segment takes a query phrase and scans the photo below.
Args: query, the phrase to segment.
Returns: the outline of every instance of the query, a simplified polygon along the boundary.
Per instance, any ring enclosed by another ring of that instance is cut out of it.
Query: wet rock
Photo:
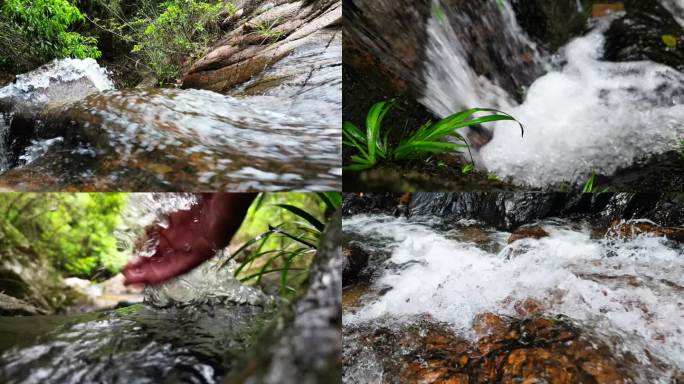
[[[684,228],[668,227],[662,227],[652,222],[644,221],[625,222],[623,221],[614,221],[606,234],[607,238],[632,239],[638,236],[642,235],[658,237],[665,237],[679,242],[684,243]]]
[[[215,45],[212,50],[185,70],[182,83],[184,88],[195,88],[212,90],[218,92],[226,92],[237,85],[243,83],[289,54],[315,37],[315,33],[329,27],[340,25],[342,16],[342,5],[340,1],[332,0],[323,0],[318,2],[298,1],[293,2],[271,1],[263,2],[252,8],[243,8],[242,18],[228,35]]]
[[[0,90],[0,112],[30,115],[43,114],[48,110],[54,109],[83,99],[89,95],[113,88],[113,84],[107,77],[106,71],[98,65],[94,59],[64,59],[54,61],[25,74],[18,75],[15,81]]]
[[[346,193],[344,197],[342,210],[344,215],[350,216],[357,214],[378,214],[382,213],[390,215],[394,213],[398,204],[401,195],[392,193]]]
[[[603,3],[593,4],[591,9],[591,13],[592,17],[597,18],[606,16],[611,14],[620,12],[624,12],[625,8],[623,3],[617,2],[615,3]]]
[[[549,194],[525,193],[491,193],[463,192],[461,193],[414,193],[410,208],[410,215],[430,215],[446,220],[474,219],[500,229],[509,230],[540,219],[552,217],[581,218],[591,218],[604,228],[608,228],[612,220],[648,219],[665,226],[677,226],[684,222],[684,194],[616,193],[592,194],[559,193]]]
[[[606,34],[605,51],[605,59],[611,61],[631,61],[648,60],[667,65],[679,70],[684,70],[684,49],[680,46],[672,48],[663,41],[663,36],[668,35],[680,40],[684,39],[684,28],[660,2],[655,1],[629,0],[624,2],[626,15],[612,23]]]
[[[382,377],[374,382],[390,383],[491,383],[543,382],[554,383],[618,383],[639,381],[640,375],[637,361],[629,352],[613,351],[607,345],[563,319],[537,316],[522,321],[490,314],[479,315],[474,323],[474,330],[480,335],[477,340],[467,340],[458,336],[445,324],[436,322],[428,316],[421,317],[408,325],[393,326],[376,323],[349,327],[344,334],[344,370],[343,383],[368,382],[368,377]]]
[[[346,285],[352,284],[360,279],[362,270],[368,265],[369,255],[358,242],[350,242],[348,246],[343,251],[344,262],[343,265],[343,284]]]
[[[43,315],[48,313],[45,309],[38,308],[21,300],[15,298],[11,296],[6,295],[0,291],[0,316],[14,316],[37,315]]]
[[[351,286],[344,287],[342,297],[342,302],[343,312],[349,313],[354,311],[362,306],[362,298],[370,292],[370,287],[368,283],[364,282],[360,282]]]
[[[538,239],[549,236],[548,232],[546,232],[543,228],[538,226],[532,227],[523,227],[519,228],[512,232],[510,237],[508,239],[508,244],[512,243],[519,240],[529,238]]]
[[[545,217],[555,212],[559,196],[551,194],[521,193],[497,193],[465,192],[463,193],[439,193],[435,194],[427,193],[416,193],[413,198],[411,209],[411,215],[435,215],[441,218],[458,220],[468,218],[478,220],[488,225],[504,229],[511,229],[534,220]]]
[[[514,308],[516,312],[521,318],[525,318],[534,315],[540,315],[544,309],[544,305],[540,302],[534,299],[528,298],[524,300],[519,301],[514,304]]]
[[[517,20],[526,32],[550,52],[554,52],[559,48],[564,45],[572,38],[580,35],[586,30],[590,7],[590,1],[584,0],[579,2],[575,0],[559,0],[550,2],[542,0],[513,0],[512,4],[516,13]]]

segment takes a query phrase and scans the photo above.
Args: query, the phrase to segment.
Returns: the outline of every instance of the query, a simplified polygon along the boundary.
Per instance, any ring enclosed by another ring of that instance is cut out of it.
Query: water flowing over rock
[[[587,195],[557,194],[521,194],[492,193],[442,194],[413,193],[410,218],[397,218],[381,213],[360,213],[343,218],[344,236],[390,254],[386,259],[370,259],[368,280],[345,287],[344,338],[344,382],[409,382],[448,383],[543,381],[562,383],[589,382],[671,383],[681,379],[684,368],[684,351],[681,347],[681,307],[677,305],[682,291],[682,247],[678,240],[684,220],[681,195],[608,194],[599,198]],[[510,230],[521,225],[535,229],[534,236],[509,243]]]
[[[324,100],[305,102],[285,102],[275,96],[229,97],[207,91],[166,89],[118,91],[92,95],[80,102],[60,109],[48,118],[36,116],[29,119],[15,117],[11,124],[9,137],[24,145],[14,145],[15,168],[4,174],[5,183],[24,189],[65,189],[71,187],[82,189],[168,190],[227,189],[234,190],[315,189],[331,188],[341,183],[339,118],[327,108],[329,104]]]
[[[18,75],[14,82],[0,89],[0,112],[7,113],[19,112],[30,113],[39,113],[80,100],[89,95],[107,90],[114,89],[114,85],[108,77],[107,71],[98,65],[94,59],[64,59],[54,61],[26,74]]]
[[[534,317],[523,320],[504,318],[491,314],[482,314],[473,326],[487,329],[487,333],[475,342],[459,337],[447,324],[436,322],[427,316],[410,324],[398,327],[391,324],[373,324],[345,329],[345,349],[344,354],[345,372],[343,383],[411,383],[415,382],[439,384],[542,382],[565,384],[576,383],[602,383],[645,382],[650,379],[651,371],[639,372],[635,367],[638,363],[629,351],[614,350],[590,332],[580,332],[580,327],[564,318],[552,318]]]
[[[591,3],[583,0],[537,1],[505,1],[422,1],[404,5],[381,2],[352,2],[348,14],[349,58],[344,60],[355,67],[354,74],[365,78],[360,69],[386,71],[382,83],[387,84],[385,92],[373,92],[372,87],[354,86],[358,93],[370,89],[376,100],[367,100],[368,94],[360,95],[360,101],[369,105],[345,107],[345,120],[363,121],[363,112],[379,99],[406,96],[406,89],[437,117],[443,117],[469,107],[494,107],[508,112],[525,125],[526,133],[523,138],[512,122],[499,122],[485,127],[494,133],[470,130],[465,135],[478,150],[475,159],[480,169],[521,187],[539,189],[577,188],[593,174],[601,175],[621,189],[652,191],[678,190],[679,179],[662,176],[683,171],[675,153],[684,134],[680,121],[684,120],[684,76],[681,71],[681,49],[673,49],[663,42],[664,36],[682,36],[682,27],[675,21],[684,17],[677,1],[624,2],[625,12],[608,13],[597,19],[590,19]],[[401,118],[416,128],[414,108],[410,106]],[[353,94],[344,93],[352,105],[356,102]]]

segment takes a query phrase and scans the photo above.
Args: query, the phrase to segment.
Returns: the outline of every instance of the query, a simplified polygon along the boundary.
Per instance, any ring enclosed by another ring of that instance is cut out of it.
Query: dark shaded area
[[[412,195],[410,206],[410,216],[430,215],[444,220],[475,219],[499,229],[512,230],[532,221],[552,217],[585,218],[594,220],[597,225],[607,225],[614,220],[649,219],[663,226],[678,226],[684,224],[684,194],[606,193],[601,194],[513,192],[500,192],[424,193],[420,192]],[[401,194],[348,194],[344,198],[343,211],[345,215],[364,213],[379,213],[392,214],[398,205]]]
[[[606,34],[605,53],[604,58],[609,61],[633,61],[648,60],[667,65],[681,71],[684,71],[684,42],[682,38],[684,34],[684,28],[674,18],[669,11],[662,6],[658,1],[628,0],[624,2],[626,12],[625,16],[613,22]],[[679,40],[677,48],[670,48],[663,41],[663,35],[670,35]]]
[[[542,0],[513,0],[512,4],[519,24],[543,49],[549,52],[554,52],[567,43],[571,38],[583,34],[587,28],[587,23],[590,13],[590,0],[584,0],[580,2],[582,9],[578,9],[577,0],[556,0],[552,1]]]

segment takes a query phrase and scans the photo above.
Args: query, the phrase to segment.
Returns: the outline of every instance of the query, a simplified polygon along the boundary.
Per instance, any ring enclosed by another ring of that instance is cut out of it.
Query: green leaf
[[[661,36],[661,38],[664,44],[670,48],[674,50],[677,46],[677,38],[672,35],[666,34]]]
[[[305,220],[310,223],[313,227],[322,232],[326,226],[312,215],[300,208],[292,205],[286,204],[277,204],[275,205],[286,210]]]
[[[474,164],[472,163],[467,163],[469,164],[465,164],[462,168],[462,174],[467,174],[471,173],[474,169]]]

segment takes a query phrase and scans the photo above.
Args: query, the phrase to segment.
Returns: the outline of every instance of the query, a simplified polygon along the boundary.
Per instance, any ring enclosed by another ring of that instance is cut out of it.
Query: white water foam
[[[666,66],[647,61],[616,63],[601,61],[605,31],[609,25],[609,20],[600,21],[591,33],[572,41],[560,51],[559,63],[565,61],[560,69],[554,69],[531,84],[523,103],[519,105],[502,89],[485,78],[477,75],[469,66],[464,51],[450,27],[433,18],[428,25],[429,42],[427,52],[425,97],[420,101],[438,115],[443,117],[466,107],[495,107],[510,113],[525,125],[526,133],[522,139],[517,125],[509,122],[494,124],[494,139],[482,148],[476,157],[477,163],[502,178],[510,178],[514,183],[536,187],[544,187],[565,182],[580,184],[594,172],[611,175],[621,167],[626,167],[652,155],[676,149],[680,140],[684,138],[684,74]],[[508,25],[506,36],[519,29],[516,25]]]
[[[17,75],[15,80],[12,84],[0,89],[0,99],[6,97],[19,98],[20,100],[33,101],[33,96],[42,94],[36,91],[49,88],[52,85],[58,83],[65,83],[85,78],[90,81],[97,90],[102,91],[114,89],[114,83],[109,79],[107,70],[99,65],[96,60],[89,58],[85,59],[63,59],[55,60],[33,71],[23,74]],[[39,98],[37,101],[48,101]]]
[[[540,239],[525,239],[509,245],[505,243],[508,234],[503,232],[491,237],[504,248],[498,253],[487,252],[470,243],[452,239],[429,227],[409,221],[385,216],[356,216],[343,221],[343,230],[348,233],[385,239],[392,254],[388,262],[404,266],[400,268],[388,268],[375,284],[380,288],[392,287],[389,291],[357,312],[344,314],[343,323],[352,324],[387,317],[408,321],[420,314],[428,313],[436,319],[450,323],[462,335],[472,338],[471,325],[476,315],[487,312],[516,316],[515,303],[530,298],[540,301],[547,309],[546,314],[563,314],[573,319],[595,325],[596,329],[616,331],[624,341],[615,348],[633,351],[645,364],[649,364],[645,350],[680,368],[684,368],[684,300],[680,291],[684,283],[684,252],[663,238],[641,237],[630,240],[593,240],[589,228],[579,229],[549,221],[542,226],[551,236]]]

